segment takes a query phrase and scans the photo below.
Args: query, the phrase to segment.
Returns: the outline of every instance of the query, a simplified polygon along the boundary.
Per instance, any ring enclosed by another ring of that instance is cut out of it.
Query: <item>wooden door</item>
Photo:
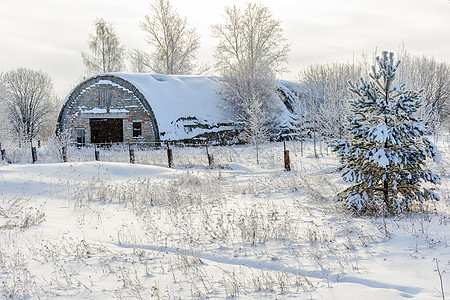
[[[123,119],[108,119],[90,119],[91,139],[91,143],[99,143],[97,144],[106,143],[112,143],[123,142]]]

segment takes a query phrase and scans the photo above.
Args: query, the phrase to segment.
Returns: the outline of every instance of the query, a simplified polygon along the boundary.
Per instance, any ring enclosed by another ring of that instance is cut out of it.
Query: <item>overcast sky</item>
[[[359,58],[363,50],[370,55],[377,49],[397,52],[403,43],[410,53],[419,55],[423,54],[444,61],[450,62],[450,0],[254,0],[269,7],[275,19],[281,20],[284,34],[291,46],[289,65],[290,72],[283,75],[283,79],[295,80],[299,72],[309,64],[318,63],[352,61],[353,57]],[[129,0],[125,1],[105,0],[0,0],[0,72],[19,67],[26,67],[46,72],[52,77],[58,96],[65,97],[72,87],[81,80],[83,72],[81,52],[88,51],[87,39],[89,34],[93,33],[93,22],[98,16],[113,23],[122,42],[129,48],[135,47],[145,50],[150,50],[143,40],[145,35],[138,25],[144,15],[149,13],[149,0]],[[211,36],[210,24],[221,23],[224,19],[224,8],[233,4],[244,5],[247,1],[239,0],[170,0],[181,16],[185,16],[201,37],[200,62],[213,64],[212,55],[216,41]]]

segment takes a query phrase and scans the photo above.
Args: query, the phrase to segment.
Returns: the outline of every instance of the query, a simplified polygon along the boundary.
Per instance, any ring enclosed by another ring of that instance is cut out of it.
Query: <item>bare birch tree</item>
[[[140,23],[140,27],[146,32],[146,40],[153,50],[150,54],[134,48],[130,53],[131,64],[134,72],[153,72],[161,74],[169,74],[173,75],[180,74],[191,74],[197,66],[195,62],[197,53],[200,46],[199,37],[194,28],[189,27],[186,18],[181,18],[168,0],[156,0],[150,7],[150,14],[145,16],[145,20]]]
[[[125,48],[121,43],[119,38],[112,24],[107,22],[101,17],[94,22],[95,34],[89,36],[89,40],[88,42],[92,55],[84,52],[82,52],[82,58],[88,75],[112,72],[122,72],[125,68],[124,60],[125,56]]]
[[[40,71],[36,71],[25,68],[20,68],[6,72],[1,78],[4,86],[3,91],[0,95],[3,104],[5,105],[7,117],[20,142],[22,140],[29,142],[38,135],[40,131],[45,124],[46,116],[52,108],[52,102],[55,98],[53,88],[52,80],[47,74]]]
[[[318,144],[318,133],[319,135],[321,130],[320,121],[320,115],[319,111],[322,104],[321,91],[318,82],[304,82],[305,84],[301,98],[301,105],[304,110],[302,114],[306,121],[306,126],[301,126],[300,128],[301,132],[306,130],[308,134],[313,140],[314,157],[319,157]]]
[[[225,23],[212,26],[213,36],[219,40],[215,50],[216,67],[223,78],[222,84],[225,108],[230,111],[237,121],[243,124],[248,140],[256,145],[267,137],[266,133],[270,131],[278,118],[280,109],[274,82],[275,76],[285,70],[284,66],[287,61],[289,46],[283,36],[280,22],[273,19],[269,9],[265,6],[248,3],[244,10],[235,6],[226,8]]]
[[[150,55],[140,49],[134,48],[129,51],[129,56],[131,64],[131,71],[137,73],[147,73],[152,71],[151,64],[152,66]]]

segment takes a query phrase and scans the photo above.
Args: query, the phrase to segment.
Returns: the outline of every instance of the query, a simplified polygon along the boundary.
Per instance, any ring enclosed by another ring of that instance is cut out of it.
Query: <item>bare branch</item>
[[[244,125],[244,129],[248,140],[258,149],[258,144],[267,138],[269,132],[274,130],[279,119],[281,110],[274,82],[274,77],[284,70],[283,66],[287,61],[289,46],[285,42],[279,21],[273,20],[269,9],[263,5],[249,4],[242,10],[236,6],[226,8],[225,23],[212,25],[213,36],[219,40],[215,50],[216,68],[223,77],[222,86],[222,96],[224,100],[224,109],[231,112],[229,116],[234,116],[237,122]]]
[[[146,68],[137,68],[137,70],[148,70],[156,73],[165,74],[191,74],[194,70],[196,66],[195,62],[197,53],[200,46],[199,37],[194,29],[188,27],[187,18],[181,18],[168,0],[156,0],[155,3],[150,5],[151,14],[145,16],[144,21],[140,23],[141,28],[147,33],[146,42],[155,50],[149,55],[135,51],[131,58],[133,66],[142,65]]]
[[[4,86],[3,91],[0,95],[1,100],[5,104],[7,115],[12,127],[20,139],[24,139],[30,141],[38,135],[44,124],[46,116],[52,108],[51,101],[54,97],[53,87],[51,78],[45,73],[24,68],[20,68],[4,73],[1,78]]]
[[[89,36],[89,40],[88,42],[92,55],[82,52],[82,58],[88,75],[111,72],[122,72],[125,68],[124,62],[125,48],[121,43],[119,38],[112,24],[105,21],[105,20],[101,18],[96,20],[94,24],[95,30],[95,34]]]

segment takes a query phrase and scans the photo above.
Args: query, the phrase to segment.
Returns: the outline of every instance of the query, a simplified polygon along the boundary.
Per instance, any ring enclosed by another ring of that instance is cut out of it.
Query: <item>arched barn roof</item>
[[[107,83],[117,85],[130,91],[138,98],[153,120],[152,127],[157,141],[164,140],[179,140],[191,138],[202,133],[202,126],[208,123],[209,131],[213,130],[219,124],[230,124],[231,120],[225,115],[220,103],[220,82],[218,77],[196,76],[183,76],[116,73],[109,73],[92,76],[79,83],[66,97],[58,118],[58,127],[61,131],[64,127],[66,112],[78,96],[97,84]],[[190,122],[201,126],[192,126],[190,131],[186,132],[186,126]],[[288,90],[282,82],[277,82],[279,91],[284,89]],[[287,103],[288,99],[285,94],[282,99],[289,110]]]
[[[220,83],[217,77],[193,76],[176,76],[160,75],[138,74],[119,74],[118,76],[134,84],[138,90],[142,92],[152,108],[154,112],[159,128],[160,133],[164,134],[163,140],[178,140],[192,137],[200,133],[198,129],[187,133],[181,124],[188,122],[197,122],[214,126],[221,123],[230,123],[230,120],[224,115],[223,111],[220,107],[220,94],[219,96]]]
[[[132,74],[113,73],[96,75],[86,79],[77,85],[69,94],[66,98],[63,105],[58,118],[59,129],[61,130],[64,125],[65,111],[77,97],[87,89],[91,88],[95,84],[108,82],[116,84],[129,90],[137,97],[155,122],[153,126],[158,141],[161,133],[164,135],[164,140],[174,140],[186,138],[186,134],[183,128],[177,128],[176,121],[180,119],[195,119],[203,123],[213,124],[230,122],[222,113],[218,105],[220,98],[218,94],[219,82],[217,77],[172,76],[143,74]],[[195,132],[191,132],[189,135],[195,134]]]

